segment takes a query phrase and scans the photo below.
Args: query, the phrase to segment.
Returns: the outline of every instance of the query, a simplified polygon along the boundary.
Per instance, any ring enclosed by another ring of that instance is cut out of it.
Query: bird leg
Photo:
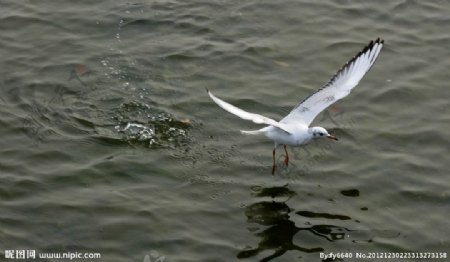
[[[284,163],[287,167],[289,163],[289,157],[287,149],[287,147],[288,146],[284,145],[284,149],[286,154],[284,162]]]
[[[272,171],[272,175],[274,175],[276,167],[275,156],[276,146],[273,150],[273,162]]]

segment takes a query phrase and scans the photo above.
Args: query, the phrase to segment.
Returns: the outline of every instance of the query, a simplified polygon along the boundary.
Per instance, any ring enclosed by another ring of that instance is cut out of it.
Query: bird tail
[[[257,135],[263,133],[264,131],[260,129],[261,130],[257,130],[249,131],[241,130],[242,135],[243,134],[252,135]]]
[[[267,126],[258,130],[254,130],[250,131],[241,130],[241,133],[249,135],[253,135],[264,134],[269,130],[274,127],[271,126]]]

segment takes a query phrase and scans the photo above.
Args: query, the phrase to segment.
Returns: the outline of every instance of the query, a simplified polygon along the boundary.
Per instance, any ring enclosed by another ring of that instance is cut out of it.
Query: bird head
[[[329,134],[327,130],[325,128],[321,127],[314,127],[310,128],[310,129],[314,139],[320,138],[324,138],[326,137],[330,139],[337,140],[339,140],[333,135]]]

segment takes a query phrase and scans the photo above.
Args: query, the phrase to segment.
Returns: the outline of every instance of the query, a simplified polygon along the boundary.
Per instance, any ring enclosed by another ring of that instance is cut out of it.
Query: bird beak
[[[338,141],[338,138],[333,135],[329,135],[327,136],[330,140],[331,139]]]

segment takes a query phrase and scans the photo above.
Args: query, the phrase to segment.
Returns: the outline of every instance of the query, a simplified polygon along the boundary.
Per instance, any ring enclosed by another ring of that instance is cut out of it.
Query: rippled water
[[[448,252],[450,248],[449,106],[448,80],[450,32],[450,5],[447,1],[259,1],[22,1],[2,0],[0,14],[0,134],[0,256],[4,257],[6,250],[26,249],[38,252],[100,252],[104,261],[320,261],[319,252]],[[385,39],[386,44],[375,66],[350,96],[325,111],[314,121],[338,135],[339,142],[321,141],[300,149],[291,149],[291,165],[270,176],[272,143],[261,138],[241,135],[238,130],[255,128],[252,124],[238,119],[217,107],[206,95],[205,88],[237,106],[278,119],[285,115],[298,101],[325,83],[338,68],[371,40],[379,36]]]

